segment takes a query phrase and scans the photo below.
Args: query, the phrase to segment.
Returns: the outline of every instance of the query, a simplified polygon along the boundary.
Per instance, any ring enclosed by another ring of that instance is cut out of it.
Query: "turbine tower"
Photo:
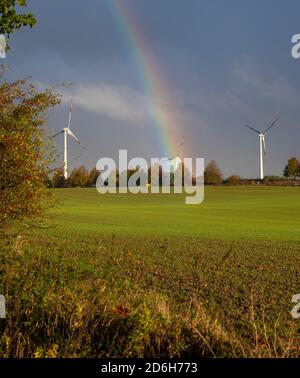
[[[259,142],[260,156],[259,160],[260,162],[260,179],[263,180],[264,178],[264,157],[266,154],[266,149],[265,136],[277,122],[279,119],[280,118],[276,118],[276,120],[272,122],[270,126],[263,132],[260,131],[248,125],[246,125],[244,126],[258,134],[259,138]]]
[[[69,114],[68,123],[67,127],[63,129],[52,137],[54,138],[63,133],[64,133],[64,169],[63,167],[64,173],[64,178],[67,179],[68,177],[68,153],[67,148],[68,146],[67,141],[67,137],[68,135],[74,138],[79,145],[80,143],[80,141],[79,140],[71,130],[70,128],[72,112],[73,104],[72,99],[70,103],[70,107]]]

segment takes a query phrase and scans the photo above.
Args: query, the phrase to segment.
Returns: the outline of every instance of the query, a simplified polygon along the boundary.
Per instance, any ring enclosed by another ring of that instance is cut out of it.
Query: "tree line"
[[[56,188],[81,187],[95,187],[98,178],[101,172],[94,167],[89,172],[84,165],[73,169],[68,179],[65,179],[62,168],[57,169],[54,174],[51,178],[46,177],[46,182],[49,187]],[[142,171],[141,175],[144,174],[147,179],[147,183],[151,184],[151,176],[152,172],[150,167],[146,173]],[[162,186],[163,180],[163,172],[160,166],[157,173],[160,187]],[[138,169],[127,169],[127,183],[132,175],[138,171]],[[120,173],[118,170],[115,172],[116,180],[116,186],[119,187]],[[171,171],[170,176],[170,183],[172,187],[174,185],[174,181],[175,173]],[[181,165],[182,173],[185,166]],[[139,178],[137,181],[137,185],[140,185]],[[192,178],[192,182],[195,182],[195,178]],[[182,184],[184,184],[184,180],[182,177]]]
[[[207,166],[204,173],[204,181],[206,185],[248,185],[257,184],[258,179],[244,179],[237,175],[232,175],[225,179],[221,171],[215,162],[216,161],[211,161]],[[283,176],[275,176],[270,175],[265,177],[262,183],[268,185],[291,185],[300,184],[297,180],[297,178],[300,178],[300,163],[299,159],[295,157],[291,157],[287,162],[283,170]]]
[[[95,187],[96,185],[97,179],[100,173],[95,167],[88,171],[84,165],[73,169],[68,179],[65,179],[61,168],[57,169],[51,178],[47,177],[46,180],[48,186],[55,188],[80,187]],[[232,175],[224,179],[224,176],[221,170],[215,161],[211,161],[207,165],[204,172],[204,183],[207,185],[246,185],[257,184],[257,179],[246,179],[236,175]],[[283,170],[283,177],[277,176],[266,176],[263,181],[263,183],[272,185],[292,184],[300,175],[300,161],[295,157],[291,157],[288,161]],[[138,171],[135,169],[131,169],[127,171],[127,179],[129,180],[133,173]],[[171,172],[170,179],[171,187],[174,181],[174,173]],[[116,175],[116,184],[118,187],[119,179],[119,173],[117,170]],[[148,177],[148,183],[151,184],[151,172],[149,168]],[[160,167],[160,186],[162,183],[162,172]],[[195,185],[195,179],[193,176],[192,181]]]

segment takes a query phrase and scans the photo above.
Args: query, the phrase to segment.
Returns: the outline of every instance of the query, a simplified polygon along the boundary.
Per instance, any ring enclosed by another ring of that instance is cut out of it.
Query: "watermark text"
[[[151,158],[150,168],[146,159],[139,157],[135,157],[128,162],[127,150],[119,150],[119,160],[117,165],[114,159],[107,157],[99,159],[97,163],[96,168],[100,173],[96,183],[96,187],[99,193],[103,194],[108,193],[150,193],[154,194],[161,193],[172,193],[177,194],[182,193],[186,193],[185,204],[201,204],[204,198],[204,158],[196,158],[193,162],[193,158],[185,158],[182,160],[178,157],[172,159],[164,158]]]

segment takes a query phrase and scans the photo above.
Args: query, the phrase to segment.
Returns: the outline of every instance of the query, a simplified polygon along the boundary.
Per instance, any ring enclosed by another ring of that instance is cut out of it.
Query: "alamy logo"
[[[150,168],[146,159],[139,157],[135,157],[128,162],[127,157],[127,150],[119,150],[118,176],[117,173],[117,163],[111,158],[105,157],[98,160],[96,167],[100,174],[96,183],[96,187],[99,193],[125,193],[129,192],[133,194],[142,193],[151,193],[155,194],[162,193],[184,193],[189,194],[185,198],[185,204],[201,204],[204,198],[204,158],[196,158],[194,164],[192,158],[185,158],[182,160],[178,158],[169,159],[165,158],[151,158]],[[130,170],[134,172],[132,175],[128,176]]]
[[[294,319],[299,319],[300,317],[300,294],[297,294],[292,297],[292,303],[295,303],[295,305],[292,309],[291,314]]]
[[[6,49],[7,45],[6,44],[6,40],[4,35],[0,35],[0,58],[5,59],[6,57]]]
[[[294,59],[299,59],[300,57],[300,34],[294,34],[291,39],[291,41],[294,45],[291,50],[291,54]]]
[[[0,294],[0,319],[2,319],[6,318],[6,309],[5,298],[4,296]]]

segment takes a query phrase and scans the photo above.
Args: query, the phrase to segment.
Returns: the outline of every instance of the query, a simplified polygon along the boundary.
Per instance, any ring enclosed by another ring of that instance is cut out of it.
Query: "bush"
[[[207,166],[204,172],[204,183],[207,185],[218,185],[222,184],[223,180],[223,176],[221,171],[215,162],[216,161],[211,161]]]
[[[225,180],[224,179],[224,184],[233,185],[241,185],[242,180],[240,176],[236,175],[233,175],[229,177]]]
[[[68,186],[68,182],[65,180],[63,170],[60,168],[56,170],[52,178],[52,183],[51,183],[53,188],[63,188]]]
[[[43,126],[45,121],[43,116],[48,109],[56,105],[59,101],[58,97],[49,90],[38,92],[31,83],[25,80],[19,80],[11,83],[4,81],[0,82],[0,206],[0,227],[16,221],[24,220],[26,218],[34,218],[41,215],[44,209],[42,204],[49,196],[50,192],[44,183],[49,171],[48,167],[52,160],[50,150],[46,143]]]
[[[88,185],[89,179],[89,173],[85,167],[83,166],[81,166],[78,168],[73,169],[71,174],[69,178],[68,179],[68,184],[72,187],[84,187]]]
[[[289,159],[284,169],[283,174],[285,177],[289,178],[293,178],[295,181],[296,177],[299,177],[300,175],[300,164],[299,160],[295,157],[293,157]]]

